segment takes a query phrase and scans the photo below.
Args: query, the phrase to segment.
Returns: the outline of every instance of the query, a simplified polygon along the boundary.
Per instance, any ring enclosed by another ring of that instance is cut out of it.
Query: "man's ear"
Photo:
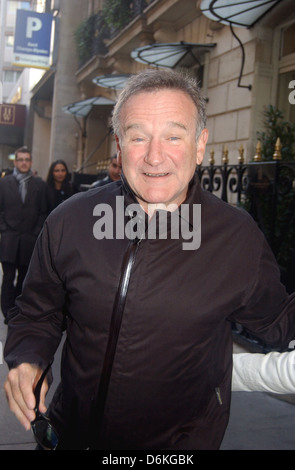
[[[201,133],[198,139],[197,144],[197,150],[196,161],[197,165],[200,165],[202,162],[205,154],[206,146],[208,139],[208,134],[209,136],[208,129],[206,128],[204,128]]]
[[[117,160],[118,164],[122,166],[122,156],[121,147],[120,143],[119,138],[116,134],[115,137],[117,153]]]
[[[117,152],[117,160],[118,164],[122,166],[122,154],[120,142],[119,138],[116,134],[115,136]]]

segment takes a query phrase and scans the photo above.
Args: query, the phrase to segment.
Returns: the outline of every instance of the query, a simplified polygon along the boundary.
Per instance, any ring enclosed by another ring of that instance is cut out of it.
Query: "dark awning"
[[[119,90],[123,89],[127,79],[130,77],[130,74],[106,74],[99,76],[95,77],[92,81],[97,85],[103,87],[115,90]]]
[[[236,0],[202,0],[200,8],[203,14],[212,20],[225,24],[229,24],[230,23],[236,26],[251,27],[267,13],[272,8],[283,0]]]
[[[108,98],[106,98],[102,96],[97,96],[80,101],[69,104],[63,107],[62,110],[66,113],[74,115],[78,117],[87,117],[89,113],[90,113],[94,106],[99,105],[104,105],[113,106],[116,102]]]
[[[138,48],[131,52],[131,57],[137,61],[146,64],[154,66],[173,68],[177,66],[188,67],[192,66],[193,61],[194,62],[200,63],[203,55],[217,45],[215,44],[203,44],[193,43],[180,42],[176,43],[156,43]]]

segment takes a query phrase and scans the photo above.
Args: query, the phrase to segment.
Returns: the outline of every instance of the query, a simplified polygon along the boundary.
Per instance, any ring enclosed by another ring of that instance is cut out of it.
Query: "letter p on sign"
[[[29,17],[27,18],[26,37],[28,38],[32,38],[33,34],[33,32],[40,31],[42,27],[42,22],[39,18],[33,17]]]

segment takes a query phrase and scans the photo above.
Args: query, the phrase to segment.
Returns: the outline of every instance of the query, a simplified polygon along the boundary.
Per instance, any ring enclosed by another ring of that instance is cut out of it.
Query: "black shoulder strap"
[[[119,285],[115,299],[112,314],[109,335],[100,381],[96,402],[92,416],[90,431],[90,450],[96,450],[103,449],[104,437],[102,433],[102,429],[104,413],[108,390],[116,348],[122,321],[126,298],[130,279],[130,275],[134,262],[138,245],[137,240],[131,241],[124,256]]]

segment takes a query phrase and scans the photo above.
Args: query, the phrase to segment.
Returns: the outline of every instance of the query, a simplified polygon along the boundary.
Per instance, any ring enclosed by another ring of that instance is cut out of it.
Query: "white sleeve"
[[[233,354],[233,364],[232,387],[232,391],[259,391],[283,394],[295,394],[295,349],[294,351],[281,353],[277,352],[271,352],[267,354],[249,353],[241,353]]]

